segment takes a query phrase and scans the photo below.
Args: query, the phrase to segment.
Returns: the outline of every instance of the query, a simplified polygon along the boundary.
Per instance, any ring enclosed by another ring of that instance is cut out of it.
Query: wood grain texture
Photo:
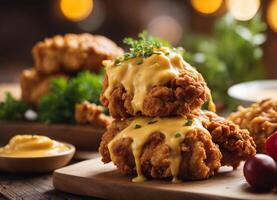
[[[252,193],[243,176],[241,166],[238,170],[232,171],[231,168],[223,167],[221,168],[219,173],[209,179],[200,181],[190,181],[177,184],[173,184],[169,181],[165,181],[149,180],[143,183],[131,183],[131,177],[120,174],[111,163],[104,165],[99,158],[90,160],[81,162],[55,171],[53,177],[53,183],[55,188],[62,191],[89,196],[94,196],[107,199],[130,199],[134,200],[139,199],[161,200],[166,199],[182,199],[199,200],[203,199],[208,200],[238,199],[265,200],[271,200],[276,199],[276,192],[266,193]]]
[[[14,122],[0,121],[0,145],[7,144],[10,138],[18,134],[33,134],[44,135],[56,140],[66,142],[72,144],[79,150],[97,150],[103,133],[104,133],[105,129],[99,127],[95,127],[91,125],[76,125],[54,124],[47,124],[36,122]]]
[[[0,173],[0,199],[17,200],[50,200],[48,199],[55,200],[79,200],[86,199],[84,200],[95,199],[99,199],[96,198],[83,197],[62,192],[58,191],[53,188],[52,181],[52,174],[42,174],[33,176],[27,175],[23,175],[21,176],[4,173]]]
[[[85,199],[89,200],[98,199],[93,197],[86,197],[70,194],[55,190],[52,184],[52,173],[35,174],[33,175],[16,174],[0,172],[0,199],[16,200],[20,199],[33,200],[67,200],[65,199],[72,200],[80,200]],[[100,155],[96,152],[77,152],[77,156],[93,157],[97,157]],[[76,159],[72,161],[76,163]]]

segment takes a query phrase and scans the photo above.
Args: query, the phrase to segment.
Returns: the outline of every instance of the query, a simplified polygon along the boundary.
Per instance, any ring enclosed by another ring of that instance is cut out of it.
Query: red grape
[[[275,161],[277,164],[277,131],[275,132],[271,135],[271,136],[267,138],[265,146],[266,152],[266,154],[272,157]]]
[[[271,157],[264,154],[256,154],[256,155],[247,159],[244,166],[243,171],[245,177],[247,181],[254,189],[261,190],[268,190],[273,188],[276,181],[277,175],[277,166],[275,162]]]

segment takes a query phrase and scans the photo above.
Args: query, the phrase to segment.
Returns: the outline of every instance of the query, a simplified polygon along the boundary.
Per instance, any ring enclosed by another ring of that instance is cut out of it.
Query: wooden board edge
[[[242,198],[229,197],[218,195],[214,195],[203,193],[187,192],[189,191],[184,192],[173,190],[168,190],[156,188],[150,188],[143,185],[137,184],[126,184],[120,183],[116,181],[110,180],[105,182],[101,181],[94,177],[86,178],[70,175],[63,173],[64,169],[66,171],[74,165],[80,165],[84,162],[88,162],[94,160],[99,160],[99,158],[89,160],[80,162],[67,167],[56,170],[53,174],[53,184],[54,188],[61,191],[79,195],[95,197],[107,199],[125,200],[130,199],[134,200],[145,199],[157,199],[157,194],[159,194],[159,199],[162,200],[171,199],[180,200],[184,200],[184,198],[192,200],[242,200]],[[89,185],[94,185],[91,187],[89,187],[89,190],[85,189]],[[70,176],[71,181],[68,183],[68,177]],[[71,191],[70,187],[75,189],[75,191]],[[140,190],[136,189],[140,187]],[[108,192],[102,192],[104,191],[110,191]],[[243,200],[247,200],[244,197]]]

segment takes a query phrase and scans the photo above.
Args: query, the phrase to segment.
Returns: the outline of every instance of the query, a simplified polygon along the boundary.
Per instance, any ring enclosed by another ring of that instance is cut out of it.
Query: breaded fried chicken
[[[255,148],[256,146],[248,130],[244,129],[240,129],[239,126],[230,121],[223,118],[212,112],[206,111],[200,113],[200,118],[204,127],[209,131],[212,137],[213,142],[218,145],[223,156],[221,164],[224,165],[231,166],[235,168],[239,165],[241,161],[255,154],[256,152]]]
[[[102,94],[100,98],[104,106],[108,107],[111,115],[117,119],[135,116],[160,117],[181,115],[188,113],[195,109],[199,109],[209,98],[210,92],[201,74],[196,71],[193,67],[186,63],[180,55],[173,53],[168,57],[162,48],[160,55],[153,55],[149,58],[145,58],[143,62],[144,64],[136,65],[136,63],[140,61],[140,58],[124,62],[122,65],[118,66],[112,62],[106,69],[107,74],[104,79]]]
[[[262,153],[266,152],[265,151],[265,144],[266,140],[270,135],[276,131],[277,131],[277,100],[271,99],[267,99],[253,104],[249,107],[245,108],[241,106],[239,107],[237,112],[232,113],[228,118],[230,120],[241,127],[247,129],[250,133],[254,140],[257,146],[257,152]]]
[[[50,76],[45,76],[40,74],[34,69],[28,69],[23,71],[20,78],[21,96],[22,100],[23,100],[29,103],[30,105],[37,106],[41,97],[48,93],[50,81],[53,79],[60,77],[68,78],[69,77],[64,74],[58,73],[59,74],[54,74]]]
[[[119,47],[112,41],[104,36],[87,34],[67,34],[63,36],[59,35],[55,36],[52,38],[48,38],[36,44],[33,49],[33,55],[35,62],[35,66],[38,72],[42,74],[51,74],[59,72],[77,72],[86,69],[95,72],[99,72],[102,68],[102,61],[107,59],[111,59],[122,54],[123,50]]]
[[[182,180],[195,180],[207,178],[215,173],[220,166],[221,154],[217,146],[213,143],[209,134],[198,129],[194,129],[185,134],[184,138],[180,145],[181,149],[181,161],[179,168],[178,178]],[[161,131],[151,133],[144,145],[139,159],[144,176],[151,178],[163,179],[164,178],[172,178],[172,175],[170,167],[170,153],[172,153],[169,146],[165,142],[165,136]],[[115,157],[113,161],[120,171],[127,174],[135,174],[136,172],[135,162],[131,147],[132,139],[128,137],[123,137],[116,141],[112,147],[112,152]],[[102,160],[105,164],[111,161],[110,153],[108,147],[109,142],[121,131],[127,127],[131,122],[133,120],[118,120],[113,122],[104,135],[103,135],[99,150],[102,156]]]
[[[77,123],[82,124],[90,124],[102,127],[106,127],[111,124],[111,123],[113,119],[109,116],[105,115],[103,112],[103,107],[87,101],[85,101],[79,104],[76,104],[75,109],[75,119]]]

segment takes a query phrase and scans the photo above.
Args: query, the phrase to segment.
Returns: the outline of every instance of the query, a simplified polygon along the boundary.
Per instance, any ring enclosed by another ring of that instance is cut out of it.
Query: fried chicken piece
[[[35,66],[38,72],[42,74],[51,74],[59,72],[75,72],[86,69],[95,72],[99,72],[102,68],[102,61],[104,60],[111,59],[122,54],[123,50],[119,47],[111,40],[103,36],[85,33],[83,34],[67,34],[63,36],[59,35],[55,36],[52,38],[47,38],[43,41],[40,42],[35,45],[32,52],[35,62]]]
[[[147,94],[143,102],[143,108],[138,114],[134,113],[132,105],[133,95],[126,92],[123,85],[118,86],[112,91],[109,100],[103,95],[105,91],[108,87],[108,76],[104,77],[102,94],[100,99],[104,106],[108,107],[112,117],[117,119],[122,118],[127,118],[131,116],[135,116],[139,115],[151,117],[161,117],[179,115],[185,114],[191,112],[192,110],[200,108],[207,100],[209,97],[210,91],[207,86],[201,74],[197,72],[192,74],[190,73],[183,73],[178,77],[174,79],[169,81],[166,85],[162,86],[153,86]]]
[[[195,180],[207,178],[215,173],[220,166],[221,154],[217,146],[212,141],[210,135],[198,129],[194,129],[185,134],[184,139],[181,143],[181,162],[180,164],[178,178],[182,180]],[[169,159],[171,150],[169,146],[165,143],[165,136],[161,132],[152,132],[144,145],[140,156],[140,160],[143,173],[146,177],[160,179],[167,178],[172,178]],[[124,137],[115,142],[112,147],[113,154],[116,158],[115,164],[122,173],[129,174],[135,174],[136,172],[134,157],[131,149],[132,139],[128,137]],[[132,120],[128,119],[129,120],[115,120],[104,134],[100,146],[99,151],[102,156],[102,161],[105,163],[111,162],[110,154],[108,148],[109,143],[118,133],[129,125]]]
[[[103,113],[103,107],[87,101],[85,101],[79,104],[76,104],[75,109],[75,119],[77,123],[84,124],[91,124],[102,127],[106,127],[111,124],[112,120],[112,118],[108,116]]]
[[[32,105],[36,107],[38,105],[40,98],[48,93],[49,87],[50,80],[60,77],[68,78],[68,76],[60,73],[51,75],[52,76],[45,76],[40,74],[34,69],[28,69],[23,71],[20,77],[21,96],[22,100],[23,100]]]
[[[240,129],[240,127],[232,122],[221,117],[220,117],[215,113],[207,111],[201,112],[199,111],[198,115],[201,120],[203,125],[210,133],[212,137],[213,142],[218,145],[223,156],[221,163],[223,165],[231,166],[235,168],[239,165],[241,161],[246,159],[251,156],[255,155],[256,151],[255,148],[256,146],[248,130],[244,129]]]
[[[231,113],[228,118],[230,120],[242,128],[249,130],[250,134],[253,138],[256,144],[257,148],[257,152],[261,153],[265,153],[265,143],[267,138],[273,133],[277,130],[277,101],[273,99],[267,99],[253,104],[249,107],[245,108],[241,106],[239,107],[237,112]]]

